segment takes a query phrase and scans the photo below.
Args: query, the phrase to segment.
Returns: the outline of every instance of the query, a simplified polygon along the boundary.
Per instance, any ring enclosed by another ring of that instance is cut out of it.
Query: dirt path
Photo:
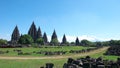
[[[40,57],[8,57],[4,56],[6,57],[0,56],[0,59],[59,59],[73,57],[80,57],[90,55],[96,54],[104,51],[110,47],[104,47],[93,51],[92,51],[85,53],[76,54],[67,56],[63,55],[65,56],[59,55],[61,56],[54,56]]]

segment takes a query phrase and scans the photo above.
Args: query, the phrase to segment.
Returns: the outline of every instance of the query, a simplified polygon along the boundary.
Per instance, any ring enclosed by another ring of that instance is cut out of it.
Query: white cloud
[[[47,37],[49,42],[50,42],[51,38],[52,37],[48,35]]]
[[[77,39],[75,38],[78,37],[80,41],[84,39],[92,41],[96,41],[96,37],[92,36],[83,35],[81,36],[74,36],[66,35],[67,41],[72,42],[73,42]],[[60,41],[61,43],[62,39],[63,36],[59,37],[58,36],[59,43]],[[51,36],[48,36],[48,41],[52,40],[51,39]]]
[[[77,39],[75,38],[78,37],[80,41],[84,39],[91,41],[97,41],[97,38],[94,36],[83,35],[79,36],[69,36],[67,35],[66,37],[69,42],[73,42]]]
[[[2,34],[0,34],[0,39],[5,39],[9,41],[10,41],[10,39],[11,35],[7,34],[6,35]]]
[[[94,36],[82,35],[83,36],[78,36],[79,40],[81,40],[85,39],[91,41],[96,41],[96,37]]]
[[[94,36],[90,35],[92,36],[87,35],[75,36],[66,35],[67,41],[71,42],[75,42],[76,38],[77,37],[78,37],[80,41],[84,39],[91,41],[108,41],[112,39],[117,40],[119,40],[119,38],[102,38]],[[58,37],[58,40],[61,42],[62,41],[62,37]]]
[[[72,36],[66,35],[67,41],[72,42],[74,42],[76,38],[76,36]]]

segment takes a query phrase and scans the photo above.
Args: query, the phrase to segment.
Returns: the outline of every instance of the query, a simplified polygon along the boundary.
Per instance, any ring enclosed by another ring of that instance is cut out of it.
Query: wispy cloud
[[[9,34],[0,34],[0,39],[5,39],[9,41],[10,41],[10,39],[11,35]]]
[[[74,36],[66,35],[67,41],[70,42],[75,42],[76,38],[77,37],[78,37],[80,41],[84,39],[91,41],[108,41],[112,39],[113,38],[101,38],[94,36],[83,35],[79,36]],[[60,37],[58,37],[59,42],[63,41],[62,40],[62,36]],[[48,36],[48,40],[50,41],[51,40],[51,36]],[[115,38],[115,39],[119,40],[116,38]]]

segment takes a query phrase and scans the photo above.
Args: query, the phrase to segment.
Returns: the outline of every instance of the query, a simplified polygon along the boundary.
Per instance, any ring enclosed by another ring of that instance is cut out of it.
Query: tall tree
[[[79,38],[77,36],[75,43],[76,45],[80,45]]]
[[[56,31],[54,29],[54,31],[51,38],[51,44],[54,45],[58,45],[59,42],[58,41],[57,34],[56,36]]]
[[[0,40],[0,45],[2,45],[7,44],[7,40],[1,39]]]
[[[67,40],[65,34],[64,35],[62,40],[62,44],[66,44],[67,42]]]
[[[44,45],[44,41],[43,38],[39,38],[35,41],[39,44],[42,45]]]
[[[37,39],[40,38],[42,38],[42,33],[40,28],[39,26],[37,33]]]
[[[98,41],[94,43],[96,43],[96,46],[102,46],[103,44],[103,42]]]
[[[28,32],[28,36],[29,35],[33,38],[34,42],[36,41],[37,37],[37,32],[36,25],[34,24],[34,20]]]
[[[18,42],[21,44],[29,44],[33,43],[33,40],[31,36],[26,34],[24,35],[22,35],[19,40]]]
[[[11,42],[13,43],[17,43],[20,37],[20,35],[17,25],[13,31],[11,38]]]
[[[110,46],[116,45],[120,45],[120,40],[110,40],[109,43]]]
[[[92,44],[93,43],[85,39],[84,39],[82,40],[81,41],[81,45],[84,46],[88,46]]]
[[[48,43],[48,39],[46,33],[47,32],[44,32],[43,39],[44,43]]]

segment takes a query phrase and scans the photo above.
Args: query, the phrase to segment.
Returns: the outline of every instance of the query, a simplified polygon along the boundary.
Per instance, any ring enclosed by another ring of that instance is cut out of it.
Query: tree
[[[42,33],[40,28],[39,26],[37,33],[37,39],[40,38],[42,38]]]
[[[43,39],[43,40],[45,44],[48,43],[48,39],[46,33],[47,32],[44,32]]]
[[[104,45],[102,46],[109,46],[109,41],[105,41],[101,43]]]
[[[20,35],[18,27],[17,28],[17,25],[13,31],[11,38],[11,42],[13,43],[17,43],[20,37]]]
[[[95,42],[96,44],[96,46],[102,46],[103,44],[104,43],[97,41],[99,42]]]
[[[117,45],[120,45],[120,40],[117,40]]]
[[[58,41],[57,36],[55,30],[54,31],[51,38],[51,44],[54,45],[58,45],[59,42]]]
[[[120,45],[120,40],[110,40],[109,43],[110,46],[116,45]]]
[[[75,45],[75,42],[71,42],[70,45]]]
[[[37,32],[36,25],[34,24],[34,20],[28,32],[28,36],[29,35],[33,38],[34,42],[36,41],[37,37]]]
[[[89,41],[85,39],[83,40],[81,40],[81,45],[83,46],[87,46],[92,45],[92,42]]]
[[[22,35],[19,40],[18,42],[21,44],[29,44],[33,43],[33,40],[31,36],[26,34],[24,35]]]
[[[80,43],[78,38],[77,36],[75,43],[75,45],[80,45]]]
[[[0,40],[0,45],[2,45],[7,44],[7,40],[1,39]]]
[[[43,45],[44,45],[44,42],[42,38],[38,38],[36,41],[38,44]]]
[[[58,43],[59,43],[57,39],[55,38],[56,39],[52,39],[51,44],[54,45],[58,45]]]

